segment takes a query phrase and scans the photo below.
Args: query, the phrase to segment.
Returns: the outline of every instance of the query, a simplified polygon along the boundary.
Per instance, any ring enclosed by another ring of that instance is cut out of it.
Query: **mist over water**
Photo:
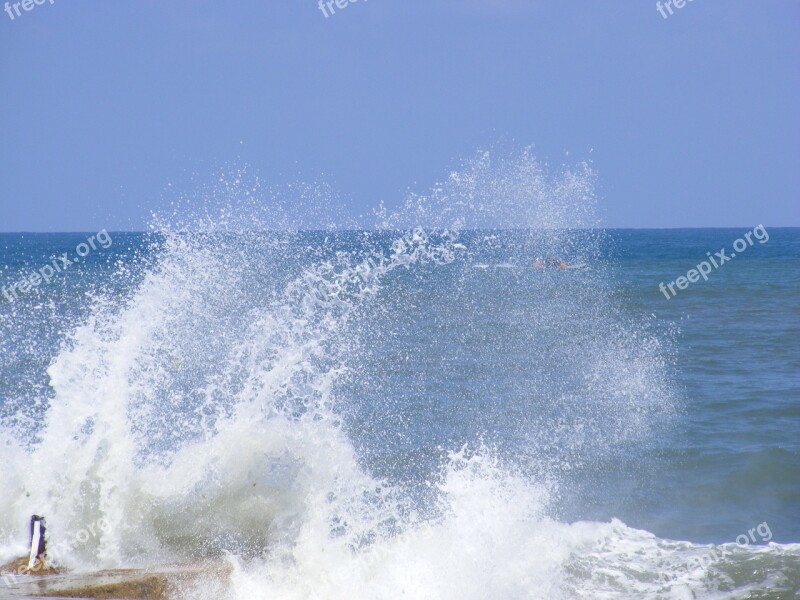
[[[617,518],[621,482],[645,482],[662,438],[684,409],[674,375],[674,333],[655,326],[651,315],[622,308],[598,221],[590,166],[551,172],[525,151],[500,157],[481,152],[425,195],[411,194],[398,210],[376,207],[374,228],[360,229],[330,206],[324,185],[270,191],[244,172],[226,173],[202,198],[178,199],[171,215],[153,216],[153,230],[105,275],[86,282],[84,296],[53,288],[50,306],[40,297],[2,308],[4,350],[30,357],[49,353],[46,374],[3,368],[9,400],[0,409],[0,528],[12,534],[0,558],[19,555],[26,542],[25,524],[32,513],[47,515],[51,544],[70,543],[77,531],[103,519],[102,533],[61,553],[57,559],[72,569],[164,565],[218,557],[234,566],[230,583],[209,575],[202,588],[181,590],[186,598],[615,598],[660,593],[774,590],[789,592],[800,587],[800,549],[796,545],[732,548],[711,572],[694,562],[704,548],[629,527]],[[534,258],[555,257],[586,269],[533,269]],[[45,329],[47,351],[35,338]]]

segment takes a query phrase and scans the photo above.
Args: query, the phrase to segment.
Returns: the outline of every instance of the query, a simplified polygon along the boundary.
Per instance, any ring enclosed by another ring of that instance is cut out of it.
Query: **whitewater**
[[[370,228],[348,222],[314,189],[301,198],[260,188],[248,174],[223,175],[206,197],[185,199],[168,215],[155,215],[151,232],[129,240],[123,256],[86,265],[86,280],[71,279],[2,309],[4,396],[0,423],[0,564],[26,554],[30,515],[45,515],[55,562],[72,573],[208,564],[199,577],[172,585],[170,598],[358,599],[792,598],[800,587],[800,544],[767,540],[764,528],[748,542],[691,543],[630,526],[617,516],[595,519],[620,493],[609,472],[625,472],[628,482],[648,482],[660,440],[686,412],[675,365],[677,331],[660,328],[650,312],[622,307],[598,214],[594,174],[588,164],[550,171],[528,151],[502,158],[481,152],[425,194],[411,194],[399,208],[377,207]],[[590,265],[570,272],[532,268],[540,255]]]

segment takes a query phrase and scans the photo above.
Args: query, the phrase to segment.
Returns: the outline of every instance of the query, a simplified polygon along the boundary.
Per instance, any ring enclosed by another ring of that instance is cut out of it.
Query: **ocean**
[[[29,516],[45,515],[51,560],[74,574],[131,567],[139,572],[208,561],[227,566],[173,587],[175,598],[500,598],[797,598],[800,585],[800,229],[750,225],[729,229],[629,230],[569,226],[583,210],[580,193],[556,203],[543,193],[533,213],[494,207],[498,227],[472,227],[474,213],[458,207],[447,214],[441,194],[383,219],[377,229],[292,229],[197,219],[194,226],[154,224],[152,231],[0,235],[0,522],[0,564],[27,554]],[[722,249],[736,255],[670,293],[661,290]],[[21,576],[0,586],[0,597],[26,597]],[[30,282],[48,264],[48,281]],[[528,226],[547,207],[542,227]]]

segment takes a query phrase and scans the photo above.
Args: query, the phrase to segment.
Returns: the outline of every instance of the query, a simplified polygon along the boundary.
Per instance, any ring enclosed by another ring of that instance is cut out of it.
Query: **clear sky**
[[[550,165],[590,158],[597,172],[604,224],[617,227],[800,226],[800,3],[795,0],[693,0],[664,18],[650,0],[358,0],[326,18],[315,0],[46,0],[39,6],[27,0],[32,10],[0,14],[0,231],[89,231],[145,228],[151,211],[166,203],[168,183],[188,191],[222,167],[245,165],[267,182],[324,181],[337,191],[354,214],[372,209],[380,200],[396,206],[410,189],[422,192],[478,149],[500,144],[533,147]]]

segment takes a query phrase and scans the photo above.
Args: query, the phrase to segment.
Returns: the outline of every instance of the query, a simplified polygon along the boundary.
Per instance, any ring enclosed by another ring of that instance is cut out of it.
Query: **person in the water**
[[[545,264],[549,267],[558,268],[564,271],[567,267],[567,264],[562,260],[558,258],[552,257],[548,257],[544,263],[541,258],[537,257],[534,262],[534,266],[537,270],[542,269]]]

